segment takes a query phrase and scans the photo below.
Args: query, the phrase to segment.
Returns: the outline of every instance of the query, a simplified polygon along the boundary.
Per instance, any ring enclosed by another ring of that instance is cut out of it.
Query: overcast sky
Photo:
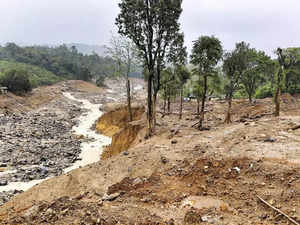
[[[203,35],[215,35],[221,40],[225,49],[232,49],[235,43],[242,40],[250,43],[252,47],[264,50],[271,54],[276,47],[281,47],[300,46],[300,0],[189,0],[183,0],[183,13],[181,19],[182,28],[185,33],[186,41],[186,45],[191,49],[192,41]],[[118,13],[117,0],[1,0],[0,5],[0,43],[13,42],[28,44],[47,44],[70,43],[74,42],[78,43],[97,44],[107,44],[110,36],[110,31],[116,31],[114,20]]]

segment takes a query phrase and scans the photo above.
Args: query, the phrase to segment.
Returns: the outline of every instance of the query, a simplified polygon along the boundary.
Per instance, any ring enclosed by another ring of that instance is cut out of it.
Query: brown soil
[[[97,131],[104,134],[104,135],[112,137],[112,141],[111,145],[107,146],[104,150],[101,156],[102,159],[106,159],[119,154],[124,151],[138,143],[137,138],[140,132],[144,127],[145,121],[144,117],[145,109],[144,107],[137,104],[132,104],[133,121],[129,123],[129,115],[128,110],[126,105],[120,104],[109,104],[104,107],[107,112],[99,118],[96,127]]]
[[[208,103],[205,125],[211,129],[203,132],[190,127],[198,121],[195,114],[196,102],[184,103],[184,120],[179,120],[177,115],[158,116],[158,125],[155,136],[128,149],[128,154],[119,154],[95,164],[73,171],[68,174],[46,181],[19,195],[0,208],[0,219],[3,224],[193,224],[289,224],[287,219],[277,214],[258,200],[258,195],[300,223],[300,130],[294,130],[290,128],[300,124],[300,98],[288,96],[282,100],[282,114],[278,119],[272,116],[273,105],[271,99],[258,100],[254,106],[243,100],[233,101],[233,124],[227,125],[223,124],[227,104],[223,101],[213,101]],[[178,110],[178,102],[172,106],[174,113]]]
[[[127,106],[123,104],[117,104],[113,103],[115,104],[108,104],[104,106],[104,109],[106,113],[99,118],[96,128],[98,132],[111,137],[121,129],[127,126],[129,122],[129,115]],[[144,106],[139,105],[136,103],[131,105],[133,106],[132,107],[133,121],[141,120],[145,110]]]

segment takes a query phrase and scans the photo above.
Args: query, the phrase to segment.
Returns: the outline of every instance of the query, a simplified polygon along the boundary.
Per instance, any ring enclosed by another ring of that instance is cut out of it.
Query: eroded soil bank
[[[133,121],[130,122],[130,119],[127,106],[123,104],[109,104],[105,106],[106,113],[100,117],[97,123],[96,128],[98,132],[108,136],[112,137],[112,141],[110,145],[105,148],[101,156],[103,160],[119,154],[127,150],[135,145],[140,142],[143,138],[142,133],[140,135],[140,131],[145,127],[145,109],[143,105],[133,104],[132,107]]]

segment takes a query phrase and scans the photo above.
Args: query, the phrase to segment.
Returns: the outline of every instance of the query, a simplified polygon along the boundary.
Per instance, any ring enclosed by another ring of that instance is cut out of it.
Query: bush
[[[248,96],[245,90],[244,89],[240,89],[236,91],[233,96],[234,99],[243,99],[248,97]]]
[[[13,69],[18,70],[27,71],[32,88],[35,88],[39,86],[46,85],[51,85],[63,80],[65,80],[64,79],[55,75],[51,72],[39,67],[27,64],[14,62],[6,61],[1,61],[0,59],[0,77],[2,76],[1,72],[3,73],[6,71],[12,70]]]
[[[96,82],[96,85],[99,87],[105,87],[104,80],[105,82],[105,77],[103,76],[99,76]]]
[[[25,70],[21,70],[11,69],[7,71],[6,71],[3,76],[2,76],[0,81],[1,85],[7,87],[9,91],[19,95],[29,92],[32,90],[32,86],[29,79],[28,72]]]
[[[255,98],[261,99],[269,97],[272,97],[274,93],[274,89],[272,89],[271,84],[272,83],[268,83],[263,86],[260,86],[257,90],[255,94]]]

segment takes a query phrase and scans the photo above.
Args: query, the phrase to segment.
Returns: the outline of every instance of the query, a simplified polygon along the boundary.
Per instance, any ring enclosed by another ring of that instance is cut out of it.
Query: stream
[[[83,135],[85,139],[92,140],[92,141],[85,142],[83,141],[80,146],[81,150],[79,157],[81,160],[76,161],[72,166],[64,169],[64,173],[67,173],[73,170],[96,162],[100,160],[101,155],[103,147],[111,143],[111,138],[105,136],[100,134],[96,133],[96,131],[91,129],[93,125],[103,113],[99,109],[102,104],[93,104],[87,100],[83,99],[78,99],[74,97],[71,93],[66,92],[62,94],[67,98],[73,101],[76,101],[81,103],[80,107],[83,109],[88,110],[87,112],[82,114],[78,119],[78,125],[73,127],[72,129],[75,135]],[[17,190],[20,191],[25,191],[47,179],[52,178],[48,176],[48,178],[40,180],[33,180],[29,182],[12,182],[5,186],[0,186],[0,192]],[[13,173],[13,171],[8,171],[5,173]]]

